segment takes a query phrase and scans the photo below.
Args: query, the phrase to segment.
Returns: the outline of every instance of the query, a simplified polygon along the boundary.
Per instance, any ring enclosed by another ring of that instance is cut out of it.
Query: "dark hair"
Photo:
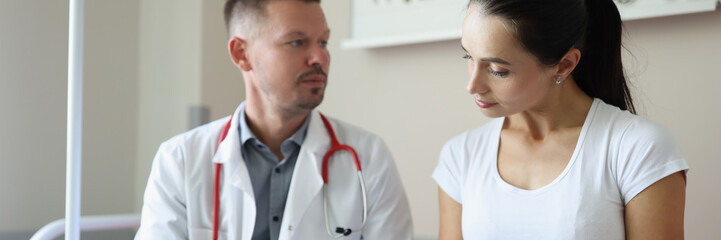
[[[550,66],[556,65],[570,48],[575,47],[581,51],[582,56],[572,75],[577,85],[587,94],[592,97],[599,98],[605,102],[636,114],[635,109],[625,76],[621,56],[621,47],[622,25],[619,12],[613,0],[470,0],[469,4],[478,4],[483,15],[493,15],[503,18],[507,21],[510,30],[524,47],[538,59],[543,65]]]
[[[269,2],[275,0],[227,0],[224,6],[224,18],[226,29],[229,33],[230,31],[232,22],[231,22],[233,18],[237,17],[237,15],[250,14],[256,14],[264,11],[265,5]],[[309,2],[307,3],[315,2],[320,3],[320,0],[297,0],[295,1]]]

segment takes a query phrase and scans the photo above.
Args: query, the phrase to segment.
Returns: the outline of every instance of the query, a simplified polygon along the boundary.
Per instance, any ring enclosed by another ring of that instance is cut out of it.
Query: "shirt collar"
[[[254,134],[250,129],[246,119],[245,110],[245,103],[243,103],[240,108],[239,125],[239,129],[240,135],[241,145],[243,145],[248,141],[252,139],[258,141],[257,137]],[[297,131],[287,139],[283,142],[285,143],[289,140],[293,142],[299,146],[301,146],[305,138],[310,120],[311,113],[309,113],[303,123]]]

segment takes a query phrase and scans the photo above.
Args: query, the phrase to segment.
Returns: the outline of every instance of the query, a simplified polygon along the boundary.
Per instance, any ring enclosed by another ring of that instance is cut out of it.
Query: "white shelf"
[[[420,43],[432,42],[457,39],[461,38],[461,30],[451,30],[447,31],[432,32],[400,36],[390,36],[356,39],[350,39],[344,40],[341,44],[341,48],[350,50],[357,49],[362,49],[386,47]]]
[[[619,11],[624,21],[667,16],[703,12],[714,11],[721,0],[688,0],[669,2],[668,0],[660,1],[661,0],[653,1],[636,0],[626,4],[619,4]],[[341,48],[346,50],[363,49],[368,49],[413,44],[459,39],[461,38],[461,29],[450,29],[445,31],[425,32],[416,34],[396,35],[392,35],[377,37],[368,37],[345,39],[341,44]]]
[[[663,3],[655,3],[643,2],[643,0],[636,0],[627,6],[620,4],[618,8],[624,21],[667,16],[686,14],[702,12],[714,11],[719,1],[713,0],[691,0],[668,3],[668,1]]]

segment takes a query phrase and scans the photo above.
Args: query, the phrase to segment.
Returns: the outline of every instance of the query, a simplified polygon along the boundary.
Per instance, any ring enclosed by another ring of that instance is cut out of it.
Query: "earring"
[[[559,84],[562,82],[562,77],[563,76],[559,75],[557,76],[556,77],[556,82],[554,83]]]

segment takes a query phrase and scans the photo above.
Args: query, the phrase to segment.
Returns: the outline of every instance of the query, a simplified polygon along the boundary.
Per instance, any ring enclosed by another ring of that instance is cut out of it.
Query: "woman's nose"
[[[482,94],[486,93],[491,89],[489,89],[487,80],[482,74],[481,70],[477,67],[474,67],[470,69],[469,68],[470,78],[467,85],[467,89],[468,93],[473,94]]]

